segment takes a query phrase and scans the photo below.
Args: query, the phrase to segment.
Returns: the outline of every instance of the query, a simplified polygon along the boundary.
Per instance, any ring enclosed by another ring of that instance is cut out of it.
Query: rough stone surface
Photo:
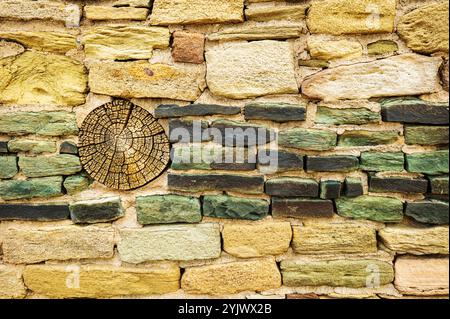
[[[429,57],[413,54],[405,54],[371,62],[342,66],[322,71],[307,78],[302,85],[302,92],[310,98],[328,100],[355,99],[365,99],[376,97],[425,94],[437,91],[437,78],[438,70],[442,62],[441,58]]]
[[[119,197],[115,197],[111,198],[107,198],[92,200],[80,201],[70,204],[70,213],[73,223],[85,224],[105,222],[112,221],[124,216],[124,211]]]
[[[69,195],[73,195],[80,192],[85,190],[88,189],[92,182],[92,180],[88,177],[83,174],[78,174],[80,175],[75,175],[67,177],[64,181],[63,185],[65,190],[66,190]]]
[[[4,40],[0,39],[0,59],[9,57],[13,57],[21,54],[26,50],[23,46],[18,43]]]
[[[297,105],[286,103],[250,103],[245,106],[245,120],[268,120],[276,122],[303,121],[306,119],[306,106],[302,105]]]
[[[140,229],[125,229],[120,231],[121,240],[118,246],[118,250],[122,261],[135,264],[141,263],[146,261],[163,260],[168,260],[181,261],[211,259],[220,257],[221,247],[219,224],[207,223],[209,224],[189,225],[157,226],[148,227]]]
[[[432,194],[443,195],[448,195],[449,193],[449,176],[433,176],[429,178],[431,186],[431,192]]]
[[[181,107],[177,105],[162,105],[158,106],[155,110],[155,118],[172,118],[194,116],[200,116],[223,115],[235,115],[240,113],[241,111],[240,107],[209,104],[192,104],[187,106]]]
[[[349,40],[332,40],[323,38],[310,37],[308,40],[308,49],[312,58],[314,59],[325,60],[344,59],[349,60],[354,59],[360,57],[363,53],[363,49],[361,44],[359,41]]]
[[[97,21],[110,20],[134,20],[139,21],[147,19],[148,9],[144,8],[118,7],[92,5],[85,5],[84,10],[86,19]]]
[[[346,131],[339,136],[338,146],[346,147],[359,146],[372,146],[381,145],[392,144],[398,141],[399,137],[399,132],[395,131],[374,131],[358,130],[353,131]]]
[[[198,267],[188,268],[183,275],[181,284],[182,288],[189,293],[198,294],[225,295],[246,291],[262,291],[281,287],[281,276],[277,267],[274,259],[269,257],[261,259],[236,262]]]
[[[64,141],[60,146],[60,151],[59,149],[60,154],[65,154],[78,155],[78,148],[77,144],[71,141]]]
[[[200,64],[204,62],[205,36],[200,33],[180,31],[175,31],[173,34],[173,41],[172,56],[174,61],[178,62]]]
[[[403,171],[404,169],[405,161],[404,154],[400,152],[361,152],[361,158],[360,169],[367,171],[373,171],[377,172],[382,171]]]
[[[335,132],[315,129],[308,129],[297,128],[279,132],[278,138],[279,146],[286,147],[308,150],[312,150],[323,151],[332,149],[336,146],[337,140],[337,135]]]
[[[306,156],[306,171],[326,172],[341,171],[346,172],[350,171],[357,170],[359,166],[359,159],[354,156],[348,156],[344,155],[340,156]]]
[[[299,21],[303,21],[306,17],[306,11],[308,6],[304,4],[298,4],[290,3],[285,6],[281,5],[271,6],[260,6],[252,4],[248,5],[245,11],[245,15],[247,20],[254,21],[267,21],[280,20]]]
[[[27,266],[24,271],[24,279],[25,283],[30,290],[38,294],[50,297],[63,298],[107,298],[134,295],[144,295],[163,294],[177,291],[179,288],[180,270],[176,265],[170,264],[166,265],[154,265],[143,268],[120,267],[105,265],[88,265],[69,267],[62,265],[41,265]],[[75,279],[74,272],[79,274],[79,280]]]
[[[404,132],[406,144],[410,144],[411,145],[415,144],[422,145],[442,145],[449,144],[449,127],[441,126],[419,126],[407,125]]]
[[[368,55],[378,55],[391,54],[397,52],[399,48],[398,44],[394,41],[388,40],[381,40],[367,44]]]
[[[341,198],[336,200],[337,211],[340,216],[358,219],[366,219],[380,222],[393,223],[402,221],[403,217],[403,204],[401,200],[393,198],[387,197],[362,196],[355,198]]]
[[[156,224],[181,223],[196,223],[202,221],[201,207],[199,199],[192,197],[168,194],[170,195],[167,195],[138,196],[136,199],[136,210],[138,222],[143,225]]]
[[[294,74],[294,61],[293,52],[290,48],[288,43],[266,40],[268,41],[258,41],[247,43],[228,43],[215,46],[206,52],[206,59],[208,67],[207,78],[208,86],[212,93],[216,95],[234,99],[241,99],[271,94],[277,94],[298,93],[298,86]],[[254,58],[258,55],[258,59]]]
[[[282,197],[319,197],[319,185],[317,181],[313,179],[309,179],[290,177],[280,177],[268,180],[265,185],[265,190],[266,194],[273,196]]]
[[[323,106],[318,106],[315,122],[321,124],[329,124],[340,125],[353,124],[357,125],[375,123],[379,123],[381,120],[381,116],[379,112],[372,111],[366,108],[331,108]]]
[[[6,155],[8,156],[0,156],[0,179],[8,179],[14,177],[18,172],[17,162],[17,158],[16,156],[12,156]]]
[[[55,142],[51,141],[39,140],[17,139],[13,139],[8,142],[8,148],[11,152],[15,153],[22,152],[29,152],[33,154],[52,153],[56,152],[56,147]]]
[[[282,198],[272,197],[272,214],[275,218],[278,217],[305,218],[331,218],[334,214],[334,208],[332,200],[310,199]]]
[[[265,200],[245,198],[221,195],[209,195],[203,197],[203,212],[204,216],[231,219],[237,219],[260,220],[267,216],[269,212],[269,202]]]
[[[259,257],[269,255],[279,255],[285,253],[289,248],[292,236],[291,226],[289,222],[262,222],[264,223],[244,224],[225,224],[222,233],[224,251],[234,256],[241,258]]]
[[[36,178],[25,180],[8,180],[0,181],[0,198],[7,200],[25,199],[38,198],[53,197],[62,195],[62,186],[63,178],[59,176],[54,177]]]
[[[9,266],[4,265],[0,265],[0,299],[13,299],[22,298],[26,296],[26,291],[23,282],[21,278],[22,274],[20,270],[16,268]]]
[[[7,154],[9,152],[8,149],[8,142],[6,141],[0,141],[0,154]]]
[[[345,180],[345,187],[344,191],[346,197],[358,197],[363,195],[364,193],[364,189],[362,181],[360,178],[353,178],[347,177]]]
[[[428,180],[421,178],[413,178],[391,177],[384,177],[370,176],[369,189],[370,192],[395,193],[426,193],[428,189]]]
[[[447,59],[442,65],[440,71],[441,84],[444,89],[444,91],[445,89],[448,93],[450,84],[449,75],[449,60]]]
[[[69,208],[67,204],[59,204],[0,204],[0,220],[15,220],[38,221],[52,221],[69,219],[70,214]]]
[[[430,175],[449,174],[449,150],[443,150],[441,151],[435,151],[422,153],[406,154],[406,167],[409,172],[418,173],[422,173]]]
[[[42,51],[58,53],[64,54],[66,52],[77,48],[76,36],[68,33],[59,32],[41,31],[21,31],[0,31],[0,38],[5,38],[17,42],[26,47]]]
[[[87,227],[71,226],[50,226],[31,229],[23,228],[10,228],[5,231],[3,242],[3,246],[4,260],[9,263],[20,264],[31,264],[49,260],[64,260],[79,259],[102,258],[110,258],[113,256],[114,242],[114,230],[110,227],[103,227],[91,226]]]
[[[274,158],[278,158],[277,172],[298,171],[303,171],[304,161],[303,156],[298,154],[286,151],[280,150],[274,151],[276,150],[269,150],[265,152],[264,150],[258,150],[258,168],[262,171],[270,166],[270,157],[274,155]]]
[[[325,180],[320,182],[320,198],[323,199],[336,199],[340,197],[342,190],[342,183],[339,181],[329,180]]]
[[[426,201],[407,202],[405,212],[406,215],[410,217],[419,222],[429,224],[437,225],[448,224],[449,222],[449,203],[435,200],[430,200]]]
[[[63,155],[56,155],[48,157],[19,157],[19,166],[24,174],[28,177],[41,177],[61,175],[71,175],[81,171],[82,167],[79,158],[75,156],[62,154]]]

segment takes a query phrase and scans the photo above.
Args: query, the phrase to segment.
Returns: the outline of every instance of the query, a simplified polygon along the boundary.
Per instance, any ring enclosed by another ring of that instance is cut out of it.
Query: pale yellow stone
[[[149,11],[145,8],[123,7],[96,6],[92,5],[88,5],[84,7],[85,17],[90,20],[146,20]]]
[[[241,24],[221,26],[220,30],[207,36],[208,40],[213,41],[245,40],[281,39],[298,38],[302,33],[303,28],[302,25],[296,22],[284,21],[272,21],[268,22],[248,22]]]
[[[149,6],[150,1],[148,0],[118,0],[117,2],[116,0],[113,4],[114,7],[126,6],[142,8],[148,8]]]
[[[315,59],[325,60],[344,59],[351,60],[362,56],[363,50],[361,43],[357,41],[351,40],[332,40],[325,38],[313,37],[309,37],[307,42],[309,51],[312,58]]]
[[[163,294],[177,291],[179,288],[180,270],[175,264],[163,264],[161,265],[153,265],[142,268],[120,267],[105,265],[86,265],[81,266],[75,265],[45,265],[27,266],[24,271],[24,280],[27,287],[35,293],[46,296],[56,298],[103,298],[136,295],[144,295]]]
[[[449,295],[449,258],[425,258],[404,256],[406,257],[399,257],[395,263],[395,286],[402,294],[409,295],[427,296],[440,295]]]
[[[15,41],[20,43],[26,47],[43,51],[59,53],[65,53],[70,50],[77,48],[77,42],[76,36],[68,33],[45,31],[0,31],[0,38],[3,38]]]
[[[437,91],[438,85],[438,71],[443,59],[436,57],[430,57],[413,54],[404,54],[401,55],[366,63],[360,63],[333,68],[322,71],[306,78],[302,84],[302,93],[311,98],[332,101],[332,100],[355,99],[367,99],[373,97],[404,96],[431,93]]]
[[[22,275],[20,269],[9,266],[4,265],[0,265],[0,299],[23,298],[26,293],[24,285],[21,278]]]
[[[384,245],[391,250],[401,254],[412,254],[416,255],[433,254],[449,254],[449,230],[448,226],[435,227],[427,228],[409,227],[401,225],[402,226],[390,226],[384,229],[380,230],[379,235]]]
[[[288,250],[292,236],[292,230],[289,222],[262,222],[264,223],[240,224],[225,224],[222,232],[223,242],[223,249],[228,253],[235,256],[243,258],[266,256],[267,255],[277,255],[285,253]]]
[[[417,52],[422,53],[429,54],[441,51],[444,52],[449,52],[449,1],[442,1],[439,3],[422,6],[403,16],[400,21],[397,27],[398,34],[406,43],[408,47]]]
[[[262,259],[234,262],[189,268],[186,269],[181,282],[182,289],[189,293],[196,294],[224,295],[229,294],[233,294],[245,291],[262,291],[281,287],[281,276],[274,259],[270,257]]]
[[[89,29],[86,33],[84,33],[82,39],[85,49],[86,56],[91,58],[123,60],[132,59],[148,59],[152,57],[153,48],[162,49],[168,48],[170,40],[170,33],[168,28],[158,27],[134,26],[125,26],[115,25],[117,26],[98,27]]]
[[[20,54],[24,52],[25,48],[21,45],[17,43],[3,40],[0,39],[0,59],[8,57],[12,57]]]
[[[184,24],[203,23],[213,23],[236,22],[240,22],[244,20],[244,2],[241,0],[191,0],[187,1],[171,0],[155,0],[150,20],[151,24],[156,25]]]
[[[82,64],[70,58],[64,56],[28,51],[18,56],[0,59],[0,103],[21,104],[30,104],[34,105],[39,104],[62,105],[73,106],[83,104],[85,100],[84,92],[86,91],[87,79],[84,68]]]
[[[90,226],[86,227],[74,226],[67,226],[43,227],[30,229],[18,226],[6,229],[3,239],[3,248],[4,260],[9,263],[18,264],[29,264],[36,263],[48,260],[62,260],[96,258],[110,258],[113,256],[114,242],[114,230],[110,227],[104,227]]]
[[[293,240],[292,245],[295,252],[301,254],[313,255],[336,254],[372,254],[377,252],[377,246],[376,233],[375,229],[369,226],[347,223],[323,223],[307,224],[303,226],[293,226]]]
[[[211,92],[215,95],[235,99],[242,99],[272,94],[298,93],[298,87],[295,76],[294,61],[293,51],[288,43],[276,41],[267,40],[244,43],[226,43],[215,46],[209,49],[206,53],[206,59],[208,68],[207,77],[208,86]]]
[[[306,18],[306,10],[308,6],[303,4],[287,4],[289,5],[277,6],[271,6],[249,5],[245,11],[246,19],[252,21],[265,21],[280,20],[301,21]]]
[[[90,68],[89,77],[89,84],[91,92],[101,94],[121,97],[126,98],[166,98],[178,100],[195,101],[200,95],[205,86],[204,78],[206,70],[204,65],[182,64],[171,65],[163,64],[153,64],[143,61],[135,62],[103,62],[93,63]]]
[[[393,32],[396,13],[396,0],[312,0],[308,13],[307,23],[311,33],[320,33],[340,35],[343,34],[360,34],[389,33]]]

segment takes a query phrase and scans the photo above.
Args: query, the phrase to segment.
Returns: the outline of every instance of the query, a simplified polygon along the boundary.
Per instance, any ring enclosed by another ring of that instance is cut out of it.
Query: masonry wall
[[[1,0],[0,13],[0,298],[80,297],[205,298],[214,297],[261,298],[377,298],[448,297],[449,248],[448,227],[448,86],[448,1],[406,0],[315,0],[308,1],[222,0],[133,0],[101,1]],[[82,168],[77,147],[79,130],[86,116],[97,107],[116,100],[128,100],[153,114],[170,138],[174,154],[198,153],[214,144],[208,137],[201,143],[183,143],[170,132],[202,120],[202,129],[263,128],[276,139],[263,147],[278,151],[278,169],[272,172],[264,161],[264,150],[247,144],[248,154],[257,154],[258,163],[172,163],[158,178],[145,186],[132,191],[116,191],[94,180]]]

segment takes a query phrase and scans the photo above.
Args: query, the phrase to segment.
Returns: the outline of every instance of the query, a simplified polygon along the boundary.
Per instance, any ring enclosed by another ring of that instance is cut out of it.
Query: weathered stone
[[[449,174],[449,150],[443,150],[441,151],[434,151],[422,153],[406,154],[406,167],[409,172],[418,173],[422,173],[432,175]]]
[[[56,177],[52,177],[38,178],[23,180],[8,180],[0,181],[0,198],[5,200],[24,199],[28,199],[42,197],[51,197],[58,196],[62,195],[62,183],[63,179],[60,175]]]
[[[125,211],[121,203],[120,197],[115,197],[111,198],[105,198],[93,200],[79,201],[69,205],[71,218],[74,223],[83,224],[106,222],[115,220],[124,216]]]
[[[419,222],[429,224],[438,225],[449,224],[449,203],[435,200],[427,200],[429,201],[407,202],[406,205],[405,214],[410,217]]]
[[[16,299],[25,297],[26,294],[26,290],[23,283],[21,270],[12,266],[0,265],[0,299]]]
[[[342,184],[340,181],[326,180],[325,181],[321,181],[320,186],[320,198],[325,199],[336,199],[340,197],[341,192],[342,188]]]
[[[18,0],[9,0],[0,2],[0,18],[29,21],[30,20],[49,20],[57,22],[63,22],[68,27],[75,27],[79,26],[82,13],[80,7],[75,4],[65,4],[64,2],[56,1],[48,1]]]
[[[402,16],[397,26],[397,31],[400,36],[406,43],[408,47],[417,52],[427,54],[438,52],[449,52],[449,22],[448,18],[449,14],[449,4],[446,0],[439,3],[421,6],[417,9]]]
[[[71,226],[55,226],[53,227],[43,227],[30,229],[26,228],[10,228],[5,231],[3,242],[3,246],[4,260],[9,263],[20,264],[28,264],[37,263],[48,260],[64,260],[79,259],[102,258],[112,258],[114,249],[114,230],[110,227],[99,227],[91,226],[87,227]]]
[[[357,130],[352,131],[346,131],[339,136],[338,146],[346,147],[359,146],[372,146],[392,144],[398,141],[399,137],[399,132],[395,131],[375,131]]]
[[[340,125],[353,124],[357,125],[375,123],[379,123],[381,120],[381,116],[379,112],[376,112],[366,108],[331,108],[323,106],[318,106],[316,115],[315,122],[321,124],[327,124]]]
[[[428,189],[428,181],[423,178],[414,178],[392,177],[385,177],[371,176],[369,183],[369,192],[379,192],[388,193],[392,192],[405,193],[426,193]]]
[[[12,104],[31,104],[35,105],[44,104],[76,106],[85,103],[85,93],[87,85],[87,79],[83,65],[79,62],[64,56],[27,51],[18,57],[4,58],[0,60],[0,89],[0,102]],[[39,68],[35,67],[39,64]]]
[[[303,171],[303,156],[298,154],[281,150],[276,150],[278,151],[268,149],[270,150],[258,150],[258,166],[261,171],[269,169],[271,164],[271,157],[278,159],[277,163],[277,167],[276,172],[299,171]]]
[[[136,197],[136,210],[138,222],[143,225],[156,224],[183,223],[196,223],[202,220],[200,200],[198,198],[176,195],[172,195],[163,195],[141,196]]]
[[[286,103],[264,103],[256,102],[245,105],[245,120],[270,120],[275,122],[306,121],[306,105],[298,105]]]
[[[75,113],[72,113],[60,111],[47,111],[43,112],[14,112],[8,113],[8,116],[0,116],[0,133],[11,135],[15,135],[34,134],[48,136],[77,135],[78,129],[75,116]]]
[[[306,17],[306,11],[308,6],[304,4],[294,4],[289,3],[288,5],[264,6],[260,6],[249,4],[246,9],[245,12],[246,19],[252,21],[269,21],[278,20],[299,21],[303,21]]]
[[[90,58],[119,60],[140,59],[147,59],[151,58],[153,49],[164,49],[168,48],[170,40],[170,33],[168,28],[139,26],[107,26],[105,27],[99,27],[91,28],[83,34],[82,41],[84,45],[86,56]]]
[[[191,63],[200,64],[204,62],[205,36],[200,33],[180,31],[182,30],[173,32],[172,56],[175,62]]]
[[[14,177],[18,172],[17,162],[17,158],[16,156],[12,156],[6,155],[8,156],[0,156],[0,179],[6,179]]]
[[[309,37],[307,42],[308,46],[308,50],[310,54],[312,59],[327,60],[344,59],[348,60],[355,59],[362,56],[363,52],[362,46],[359,41],[351,40],[332,40],[325,38],[313,37]]]
[[[261,259],[243,261],[189,268],[186,269],[181,281],[181,285],[182,289],[189,293],[196,294],[223,295],[230,294],[234,294],[245,291],[262,291],[281,287],[281,277],[275,260],[269,257]]]
[[[177,105],[162,105],[158,106],[155,110],[155,118],[172,118],[194,116],[200,116],[223,115],[233,115],[240,114],[242,108],[234,106],[227,106],[211,104],[192,104],[187,106],[181,107]]]
[[[442,58],[422,56],[415,54],[404,54],[370,62],[358,63],[350,65],[340,66],[319,72],[309,77],[303,81],[302,88],[302,93],[311,98],[329,100],[356,99],[366,99],[374,97],[378,97],[408,95],[416,95],[437,92],[437,78],[438,70],[442,62]]]
[[[0,59],[9,57],[13,57],[21,54],[26,50],[23,46],[18,43],[10,41],[2,40],[0,36]]]
[[[189,143],[196,142],[211,141],[212,137],[209,132],[209,122],[201,120],[197,121],[190,120],[170,119],[169,124],[169,139],[171,143]]]
[[[232,191],[236,191],[251,194],[258,194],[263,193],[264,185],[264,176],[258,176],[240,175],[224,174],[175,174],[169,173],[168,178],[168,185],[170,189],[193,192],[211,190]]]
[[[430,228],[408,227],[402,225],[397,226],[390,226],[380,230],[379,235],[383,243],[387,248],[400,254],[412,254],[416,255],[439,254],[449,255],[449,231],[448,227],[434,227]]]
[[[264,223],[240,224],[225,224],[222,233],[224,251],[234,256],[241,258],[259,257],[269,255],[279,255],[285,253],[289,248],[292,236],[292,230],[289,222],[262,222]]]
[[[180,271],[176,265],[172,264],[166,264],[162,265],[153,265],[143,268],[121,267],[106,265],[91,265],[73,266],[69,267],[64,265],[41,265],[27,266],[24,271],[24,280],[27,287],[32,291],[40,295],[57,298],[105,298],[134,295],[142,295],[163,294],[177,291],[179,289]],[[78,273],[79,277],[74,276]]]
[[[364,190],[362,180],[359,178],[353,178],[347,177],[345,180],[345,196],[348,197],[358,197],[363,195],[364,194]]]
[[[389,40],[381,40],[367,44],[367,50],[369,55],[382,55],[394,53],[398,51],[398,45],[396,42]]]
[[[77,41],[76,36],[68,33],[44,31],[21,31],[0,31],[0,38],[3,38],[17,42],[28,48],[31,48],[37,50],[64,54],[66,52],[77,48]]]
[[[150,22],[153,25],[187,24],[214,23],[222,23],[227,22],[232,23],[244,21],[244,3],[240,0],[193,0],[186,2],[187,1],[165,0],[155,0],[153,6]]]
[[[232,219],[261,220],[269,214],[269,202],[265,200],[259,199],[244,198],[222,195],[208,195],[203,197],[203,215],[210,217]]]
[[[96,62],[91,65],[89,75],[89,84],[91,92],[106,95],[110,95],[125,98],[166,98],[179,100],[194,101],[199,97],[204,86],[205,67],[201,66],[185,64],[170,65],[158,63],[154,64],[143,61],[137,61],[135,62]]]
[[[208,87],[214,95],[235,99],[242,99],[246,98],[272,94],[279,94],[298,93],[298,86],[295,77],[293,51],[288,43],[268,40],[245,43],[227,43],[215,46],[206,51],[206,59],[208,67],[207,78]],[[259,59],[254,59],[256,55]]]
[[[445,91],[446,90],[448,93],[449,89],[450,82],[449,77],[449,60],[445,60],[440,69],[440,74],[441,84]]]
[[[221,252],[221,244],[219,224],[207,223],[209,224],[187,225],[159,226],[155,226],[138,229],[123,229],[120,233],[121,239],[118,245],[118,250],[122,261],[135,264],[141,263],[146,261],[163,260],[177,260],[184,261],[201,259],[199,260],[218,258]]]
[[[390,223],[401,222],[403,218],[403,204],[401,200],[395,198],[368,196],[367,195],[354,198],[341,198],[336,200],[336,205],[338,214],[344,217],[359,219],[366,219],[381,222]]]
[[[279,146],[286,147],[309,150],[313,150],[322,151],[329,150],[333,149],[336,145],[337,141],[337,135],[335,132],[315,129],[308,129],[297,128],[284,131],[280,131],[278,138]]]
[[[330,254],[334,255],[341,254],[369,254],[377,252],[377,242],[375,230],[371,227],[364,225],[345,223],[314,223],[301,226],[293,226],[293,241],[292,245],[295,252],[304,255],[319,255]]]
[[[79,175],[70,176],[65,179],[63,184],[64,188],[67,192],[67,194],[72,195],[88,189],[92,182],[92,180],[87,176],[83,174],[79,174]]]
[[[357,157],[348,155],[335,155],[331,156],[306,156],[306,170],[309,171],[325,172],[342,171],[346,172],[350,171],[357,170],[359,166],[359,160]]]
[[[151,3],[147,0],[118,0],[113,3],[113,7],[127,7],[146,8],[150,8]]]
[[[332,200],[307,199],[303,199],[289,198],[290,199],[282,198],[272,197],[272,215],[275,217],[307,218],[311,217],[318,218],[331,218],[334,214],[334,208]]]
[[[78,148],[77,144],[71,141],[64,141],[60,146],[60,151],[59,149],[60,154],[65,154],[78,155]]]
[[[441,126],[417,126],[407,125],[404,132],[406,144],[432,145],[442,145],[449,144],[449,127]]]
[[[283,284],[290,287],[313,286],[321,286],[344,287],[360,288],[385,285],[391,283],[394,279],[394,273],[393,266],[387,262],[374,259],[338,260],[314,261],[306,261],[293,259],[291,260],[283,260],[281,263],[281,268],[283,280]],[[374,271],[377,277],[375,280]]]
[[[298,61],[298,65],[302,67],[315,68],[320,68],[324,69],[329,68],[330,64],[328,61],[327,61],[311,59],[309,60],[300,60]]]
[[[141,21],[146,20],[149,12],[148,9],[144,8],[121,7],[99,6],[89,5],[85,5],[84,10],[86,19],[93,20],[134,20]]]
[[[7,148],[8,142],[6,141],[0,141],[0,154],[4,154],[8,153],[8,146]]]
[[[61,175],[71,175],[81,171],[82,167],[80,161],[78,157],[71,155],[61,154],[59,155],[55,155],[48,157],[19,157],[19,166],[23,173],[28,177],[41,177]]]
[[[67,204],[0,204],[0,220],[15,220],[38,221],[52,221],[69,219],[70,215],[69,208]]]
[[[403,171],[405,162],[404,154],[401,152],[361,152],[361,158],[360,169],[367,171],[373,171],[377,172],[382,171]]]
[[[422,258],[406,256],[397,258],[395,265],[395,287],[404,295],[426,296],[449,295],[449,258]]]
[[[212,122],[210,126],[214,142],[219,143],[225,146],[236,147],[243,147],[259,145],[264,145],[276,139],[274,131],[266,127],[254,124],[223,119],[219,119]],[[220,134],[215,134],[214,130],[220,132]]]
[[[29,152],[35,154],[48,153],[52,153],[56,152],[56,145],[54,141],[34,140],[17,139],[13,139],[8,142],[8,148],[11,152],[15,153],[22,152]]]
[[[266,194],[273,196],[284,197],[319,197],[319,185],[317,181],[313,179],[309,179],[290,177],[280,177],[268,180],[265,185],[265,190]]]
[[[383,121],[388,122],[399,122],[416,124],[449,125],[449,108],[448,103],[442,103],[430,102],[411,97],[405,98],[393,98],[385,100],[381,102]]]
[[[432,194],[443,195],[448,195],[449,193],[449,176],[431,176],[429,178],[431,186],[431,192]]]

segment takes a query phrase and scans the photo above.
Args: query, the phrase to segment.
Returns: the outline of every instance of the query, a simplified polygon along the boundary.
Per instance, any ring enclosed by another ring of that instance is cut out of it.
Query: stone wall
[[[0,0],[0,298],[142,297],[195,298],[230,296],[241,298],[386,298],[439,297],[448,296],[448,172],[449,90],[448,67],[448,1],[419,0],[288,0],[284,1],[248,0],[112,0],[108,1]],[[278,169],[269,171],[262,146],[244,145],[259,160],[240,163],[172,163],[167,170],[149,185],[130,191],[116,191],[94,180],[83,170],[77,148],[79,129],[86,116],[97,107],[118,99],[126,99],[152,113],[170,137],[175,156],[178,151],[196,154],[214,143],[207,139],[183,143],[170,133],[200,120],[202,129],[261,128],[275,139],[263,147],[278,151]]]

